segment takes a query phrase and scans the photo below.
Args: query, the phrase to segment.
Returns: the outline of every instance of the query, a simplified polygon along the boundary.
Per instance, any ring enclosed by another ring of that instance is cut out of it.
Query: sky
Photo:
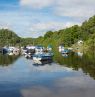
[[[53,30],[51,31],[56,31],[60,29],[64,29],[64,28],[72,26],[77,24],[79,25],[84,21],[91,17],[91,16],[95,15],[95,0],[0,0],[0,29],[5,28],[3,29],[8,29],[13,30],[17,34],[22,37],[37,37],[42,36],[48,31]]]

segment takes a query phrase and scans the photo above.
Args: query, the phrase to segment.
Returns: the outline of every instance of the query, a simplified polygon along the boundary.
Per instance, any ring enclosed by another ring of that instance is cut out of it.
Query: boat
[[[25,55],[28,49],[25,47],[21,47],[21,54],[24,55]]]
[[[27,49],[27,50],[24,55],[25,55],[26,58],[32,58],[35,52],[35,50],[33,49]]]
[[[49,53],[41,53],[33,55],[33,60],[38,61],[43,61],[48,60],[52,60],[52,55]]]
[[[5,54],[9,53],[8,52],[8,49],[5,47],[4,47],[0,49],[0,53]]]
[[[11,56],[14,55],[19,55],[20,51],[19,48],[15,47],[8,47],[7,50],[8,48],[8,53],[7,54]]]
[[[44,51],[45,48],[43,46],[39,45],[35,47],[35,52],[37,53],[41,52],[40,53]]]
[[[60,45],[59,48],[59,52],[60,52],[64,51],[65,47],[62,45]]]
[[[68,54],[69,52],[69,50],[67,49],[65,49],[60,53],[64,54]]]
[[[47,46],[47,51],[52,51],[52,46],[50,45]]]

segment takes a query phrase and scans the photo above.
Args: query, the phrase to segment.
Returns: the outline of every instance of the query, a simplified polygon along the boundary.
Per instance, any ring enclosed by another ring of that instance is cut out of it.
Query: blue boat
[[[33,55],[33,60],[36,61],[41,61],[48,60],[52,60],[52,55],[49,53],[44,53],[40,54],[41,53]]]
[[[8,49],[6,48],[1,48],[0,51],[0,53],[5,54],[9,53],[8,52]]]

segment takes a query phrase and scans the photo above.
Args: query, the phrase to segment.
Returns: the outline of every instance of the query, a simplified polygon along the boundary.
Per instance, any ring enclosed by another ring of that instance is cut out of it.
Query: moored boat
[[[64,54],[68,54],[69,52],[69,50],[67,49],[65,49],[60,53]]]
[[[39,45],[35,47],[35,52],[38,53],[44,52],[45,48],[43,46]]]
[[[41,61],[48,60],[52,60],[52,55],[49,53],[44,53],[40,54],[41,53],[33,55],[33,60]]]

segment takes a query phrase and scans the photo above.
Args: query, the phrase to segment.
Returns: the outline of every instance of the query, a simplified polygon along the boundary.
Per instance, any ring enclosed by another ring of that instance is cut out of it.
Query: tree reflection
[[[3,66],[7,66],[14,63],[19,57],[19,55],[17,56],[12,56],[4,55],[0,54],[0,65]]]
[[[69,54],[67,58],[63,57],[60,53],[57,53],[55,57],[54,55],[54,60],[60,64],[61,65],[63,65],[70,68],[74,68],[73,69],[78,71],[79,69],[83,69],[82,70],[85,74],[89,75],[95,79],[95,52],[89,52],[85,54],[81,57],[80,57],[74,53],[73,52]]]

